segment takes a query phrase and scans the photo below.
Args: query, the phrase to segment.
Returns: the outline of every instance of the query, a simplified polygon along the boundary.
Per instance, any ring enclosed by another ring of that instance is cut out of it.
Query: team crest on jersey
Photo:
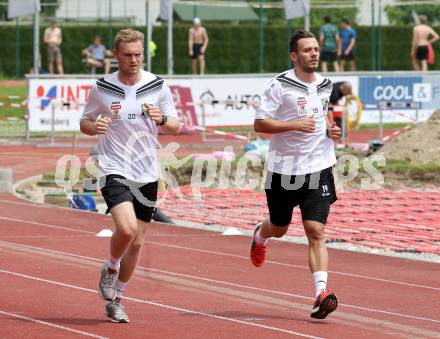
[[[119,111],[120,111],[122,107],[120,103],[120,101],[113,101],[110,107],[112,115],[112,120],[120,120],[122,119],[120,115],[119,116]]]
[[[298,107],[302,110],[304,110],[307,103],[307,102],[305,98],[306,97],[298,97],[297,102]]]
[[[324,111],[327,111],[328,105],[329,100],[326,98],[321,98],[322,106]]]
[[[119,101],[114,101],[116,102],[112,102],[111,107],[110,107],[113,114],[118,114],[121,109],[122,106],[121,105]]]
[[[298,97],[297,101],[298,111],[298,115],[307,115],[307,111],[306,106],[307,102],[305,97]]]

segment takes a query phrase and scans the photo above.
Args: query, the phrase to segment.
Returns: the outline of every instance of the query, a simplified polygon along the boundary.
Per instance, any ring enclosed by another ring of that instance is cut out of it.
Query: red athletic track
[[[247,142],[242,140],[234,139],[232,134],[227,136],[211,135],[207,137],[208,142],[204,142],[201,133],[183,133],[177,136],[160,135],[159,140],[164,148],[171,142],[177,142],[180,146],[177,151],[178,154],[203,153],[209,153],[213,151],[223,150],[227,146],[233,146],[235,152],[239,151]],[[352,130],[349,135],[349,142],[356,144],[361,144],[366,143],[370,140],[378,138],[379,130]],[[65,146],[64,148],[58,148],[57,153],[62,149],[64,153],[71,152],[72,136],[57,136],[55,139],[56,144]],[[76,145],[88,146],[96,143],[96,137],[86,137],[80,136],[75,139]],[[34,144],[38,144],[43,147],[51,142],[49,138],[42,138],[34,137],[32,140]],[[391,136],[396,132],[402,129],[384,129],[384,136]],[[90,148],[80,148],[76,147],[75,153],[79,150],[88,152]],[[268,139],[270,135],[260,134],[261,138]]]
[[[440,338],[440,318],[437,311],[440,306],[440,269],[436,264],[334,250],[330,250],[331,265],[330,282],[340,299],[340,308],[325,321],[315,321],[308,317],[312,301],[310,275],[306,266],[306,246],[274,241],[270,243],[268,262],[261,268],[252,267],[248,258],[249,237],[223,236],[217,233],[156,224],[149,227],[140,267],[128,288],[126,304],[132,324],[111,324],[103,315],[104,302],[99,299],[96,290],[100,263],[107,253],[109,239],[94,236],[99,230],[110,227],[111,218],[97,214],[29,204],[7,194],[0,194],[0,222],[1,226],[0,247],[1,262],[0,271],[0,318],[2,322],[0,338],[77,337],[86,333],[97,336],[120,338],[264,338],[298,336],[337,338],[392,338],[425,337]]]
[[[440,255],[440,190],[426,191],[405,190],[401,192],[391,191],[383,189],[378,191],[360,191],[338,192],[338,199],[333,206],[326,227],[326,237],[328,242],[347,243],[402,253],[427,253]],[[265,194],[257,191],[232,188],[224,189],[213,189],[184,186],[175,192],[163,192],[164,201],[159,203],[159,207],[170,217],[175,220],[183,220],[205,225],[216,225],[251,230],[255,227],[255,222],[267,215],[267,211]],[[305,237],[301,222],[300,214],[297,208],[293,215],[292,224],[288,231],[287,235],[298,237]]]
[[[14,172],[14,180],[23,179],[32,175],[37,175],[47,171],[54,171],[58,160],[61,156],[72,153],[72,137],[56,137],[56,144],[61,144],[65,147],[51,147],[47,146],[50,140],[46,138],[33,138],[34,145],[30,144],[22,145],[1,145],[0,154],[0,166],[12,168]],[[176,152],[179,155],[185,155],[193,153],[210,153],[213,151],[223,150],[225,146],[233,146],[235,152],[238,152],[242,146],[247,143],[242,140],[231,139],[215,136],[216,142],[204,142],[200,134],[183,134],[178,136],[160,135],[159,138],[163,148],[172,142],[177,142],[180,146]],[[76,146],[74,150],[75,155],[79,156],[82,162],[87,158],[90,151],[90,146],[96,143],[96,138],[85,137],[76,139]],[[350,141],[354,143],[364,143],[371,139],[376,137],[378,131],[372,130],[352,131],[350,135]],[[385,130],[385,135],[390,135],[397,130]]]

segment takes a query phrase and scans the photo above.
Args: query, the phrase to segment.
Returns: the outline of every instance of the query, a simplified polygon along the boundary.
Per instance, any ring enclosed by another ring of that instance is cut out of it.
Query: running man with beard
[[[320,52],[319,43],[313,34],[307,31],[299,30],[292,35],[290,42],[290,57],[295,67],[273,78],[264,92],[260,109],[257,111],[254,126],[256,132],[272,134],[270,144],[268,159],[268,170],[265,188],[269,213],[269,217],[257,223],[250,248],[250,257],[254,266],[259,267],[264,264],[268,239],[272,237],[281,238],[287,231],[292,218],[293,209],[298,205],[301,211],[303,226],[309,243],[308,260],[314,285],[316,301],[310,314],[312,318],[323,319],[337,308],[337,296],[327,288],[328,266],[328,255],[325,243],[324,231],[331,204],[337,200],[332,168],[336,161],[333,139],[340,138],[341,129],[329,121],[327,115],[329,99],[332,89],[331,81],[315,72],[318,67]]]

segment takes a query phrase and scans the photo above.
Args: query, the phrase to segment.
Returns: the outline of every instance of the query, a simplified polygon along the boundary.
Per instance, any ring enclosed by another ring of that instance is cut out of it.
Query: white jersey
[[[297,78],[293,69],[284,72],[272,79],[263,95],[261,105],[256,114],[256,119],[274,119],[283,121],[298,120],[311,115],[315,121],[315,130],[312,134],[299,131],[294,131],[272,134],[270,142],[268,161],[268,171],[286,175],[302,175],[316,172],[332,166],[336,163],[333,140],[326,135],[327,126],[326,119],[329,99],[333,86],[330,80],[316,73],[316,80],[312,83],[303,82]]]
[[[98,79],[89,92],[88,100],[83,113],[82,119],[96,121],[98,117],[109,117],[112,121],[106,134],[99,135],[98,142],[100,175],[119,174],[130,180],[145,183],[157,181],[158,177],[157,153],[158,143],[157,139],[158,127],[154,121],[150,119],[142,105],[146,104],[159,106],[162,113],[168,117],[177,117],[177,114],[171,92],[164,80],[149,72],[141,71],[142,76],[139,82],[131,86],[126,85],[119,81],[117,71],[103,78]]]

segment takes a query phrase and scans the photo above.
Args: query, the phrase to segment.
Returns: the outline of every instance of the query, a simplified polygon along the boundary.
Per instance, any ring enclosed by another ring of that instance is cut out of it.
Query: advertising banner
[[[360,97],[363,103],[367,107],[364,111],[362,116],[361,123],[379,123],[379,109],[368,106],[377,106],[381,103],[386,103],[389,105],[400,103],[405,103],[409,105],[396,108],[383,110],[383,122],[403,122],[426,121],[436,107],[440,107],[440,88],[437,84],[439,79],[438,75],[434,77],[414,76],[360,76]],[[411,103],[418,103],[419,107],[418,112]],[[437,100],[437,104],[433,103],[434,96]]]
[[[261,101],[261,96],[265,88],[274,75],[239,75],[231,76],[208,76],[201,78],[173,78],[167,80],[173,94],[179,116],[186,129],[196,126],[216,127],[223,126],[253,126],[255,111],[259,106]],[[367,75],[355,76],[331,75],[332,82],[349,81],[352,86],[353,94],[359,96],[363,104],[361,123],[379,123],[379,113],[378,104],[382,102],[399,103],[419,102],[418,121],[425,121],[440,104],[440,75],[406,76],[395,76]],[[88,93],[95,79],[46,79],[30,78],[29,83],[29,125],[30,131],[51,131],[53,111],[56,131],[79,131],[79,122]],[[410,122],[417,118],[414,106],[383,110],[384,122]]]
[[[82,113],[84,105],[87,99],[89,90],[95,81],[94,79],[29,79],[28,101],[29,117],[29,127],[30,131],[50,131],[52,127],[52,115],[54,113],[55,131],[79,131],[79,123]]]

